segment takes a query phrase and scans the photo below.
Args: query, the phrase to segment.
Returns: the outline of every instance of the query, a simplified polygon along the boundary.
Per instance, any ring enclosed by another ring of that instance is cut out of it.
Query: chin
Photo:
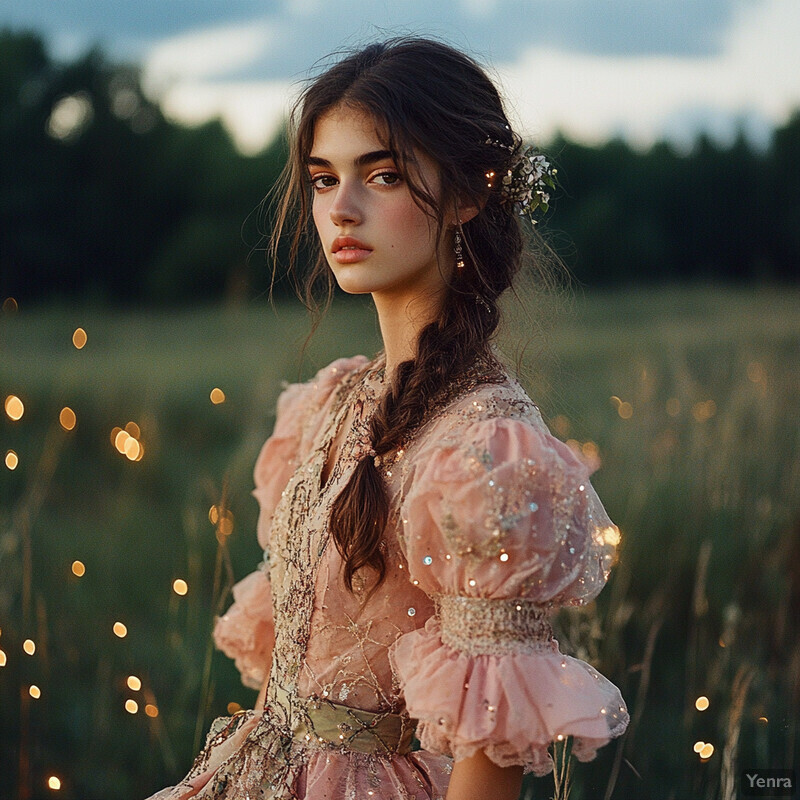
[[[352,286],[344,285],[338,283],[339,288],[344,292],[349,295],[358,295],[371,294],[372,290],[371,289]]]
[[[357,274],[352,270],[332,270],[338,287],[347,294],[358,295],[370,293],[381,287],[375,285],[374,276],[372,280],[364,278],[367,276]]]

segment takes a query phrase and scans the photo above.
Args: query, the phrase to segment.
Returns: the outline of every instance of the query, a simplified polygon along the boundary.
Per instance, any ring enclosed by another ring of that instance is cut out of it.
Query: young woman
[[[309,85],[295,113],[286,193],[277,228],[300,214],[293,238],[295,258],[308,228],[318,254],[306,285],[337,283],[347,293],[372,294],[385,348],[373,361],[361,356],[337,360],[308,383],[292,385],[280,396],[274,433],[262,448],[255,469],[259,540],[266,553],[263,567],[234,586],[234,604],[215,626],[216,644],[235,660],[246,685],[262,688],[254,709],[214,722],[204,749],[185,779],[155,798],[238,798],[515,800],[525,770],[545,775],[553,766],[547,748],[553,741],[573,736],[573,753],[583,761],[627,727],[628,715],[618,689],[588,664],[560,653],[547,619],[552,606],[585,604],[599,593],[607,578],[619,535],[589,483],[589,470],[545,427],[537,408],[506,370],[491,342],[498,325],[498,301],[521,266],[523,240],[519,213],[546,202],[547,163],[523,151],[505,116],[496,88],[473,61],[443,44],[418,38],[372,45],[342,60]]]

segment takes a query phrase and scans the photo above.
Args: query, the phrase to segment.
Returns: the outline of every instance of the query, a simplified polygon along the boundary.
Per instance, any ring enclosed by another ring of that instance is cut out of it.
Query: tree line
[[[0,293],[28,302],[70,297],[117,304],[140,303],[177,304],[267,293],[270,280],[262,233],[269,225],[269,211],[262,201],[276,181],[285,158],[285,137],[281,134],[257,156],[241,155],[219,120],[191,128],[169,121],[143,93],[137,67],[112,62],[96,47],[69,63],[54,61],[38,33],[1,30],[0,45]],[[591,148],[560,137],[543,148],[557,162],[560,186],[542,230],[579,282],[591,286],[678,281],[797,282],[800,262],[800,112],[774,134],[767,150],[757,149],[741,135],[728,147],[701,136],[688,154],[662,142],[641,153],[619,139]],[[289,290],[285,282],[277,283],[277,294]]]

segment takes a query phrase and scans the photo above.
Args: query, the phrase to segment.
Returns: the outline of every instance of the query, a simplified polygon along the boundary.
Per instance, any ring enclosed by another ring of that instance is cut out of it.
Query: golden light
[[[139,448],[138,454],[134,460],[137,462],[142,460],[142,459],[144,455],[144,447],[142,442],[138,442]]]
[[[586,441],[581,447],[582,454],[587,458],[594,459],[599,457],[599,449],[596,443],[590,441]]]
[[[710,704],[708,698],[705,696],[699,696],[695,702],[695,706],[698,711],[703,711],[707,710]]]
[[[77,327],[74,332],[72,338],[73,345],[79,350],[83,348],[86,344],[88,338],[86,332],[82,327]]]
[[[562,437],[566,437],[569,434],[571,426],[570,420],[564,414],[558,414],[552,421],[553,428],[558,435]]]
[[[48,779],[48,787],[52,790],[57,791],[61,789],[61,783],[60,779],[56,776],[50,776]]]
[[[765,716],[761,716],[758,718],[758,722],[762,724],[767,724],[769,719]]]
[[[141,688],[141,680],[137,676],[133,675],[129,675],[126,682],[129,689],[133,691],[139,691]]]
[[[34,699],[39,699],[41,696],[41,691],[38,686],[32,684],[29,688],[29,695]]]
[[[220,388],[216,387],[210,392],[210,399],[213,404],[221,404],[225,402],[226,398],[225,394]]]
[[[139,426],[133,421],[129,421],[125,426],[125,430],[132,438],[138,439],[141,435],[141,431]]]
[[[710,743],[705,743],[701,750],[699,752],[700,758],[707,759],[711,757],[714,751],[714,746]]]
[[[59,417],[59,421],[61,425],[65,430],[70,431],[74,429],[77,422],[75,412],[69,407],[64,407],[61,411]]]
[[[187,594],[188,590],[188,586],[185,580],[181,579],[176,579],[173,583],[173,591],[178,595],[183,596]]]
[[[82,577],[85,573],[85,565],[79,560],[75,560],[72,564],[71,569],[73,574],[78,577]]]
[[[705,742],[701,741],[698,741],[694,743],[693,749],[695,753],[700,753],[700,752],[703,748],[705,746]]]
[[[113,439],[114,446],[120,454],[125,454],[125,443],[130,439],[130,435],[125,431],[115,427],[116,434]]]
[[[666,413],[671,417],[675,417],[679,415],[681,410],[681,404],[679,398],[669,398],[666,402]]]
[[[620,417],[621,418],[626,420],[631,418],[633,414],[633,409],[632,404],[626,401],[622,401],[619,405],[617,410]]]
[[[0,650],[0,667],[2,667],[6,666],[7,662],[7,658],[5,652],[2,650]]]
[[[219,520],[218,527],[219,533],[225,536],[228,536],[232,534],[234,526],[234,520],[233,516],[230,512],[226,512],[224,516]]]
[[[612,525],[605,527],[602,531],[602,538],[605,543],[615,547],[619,545],[621,541],[621,532],[617,526]]]
[[[237,713],[237,712],[241,711],[242,707],[238,703],[234,702],[229,702],[227,705],[227,709],[228,713],[232,715]]]
[[[12,471],[16,469],[19,463],[19,458],[15,451],[9,449],[5,456],[5,464],[8,469]]]
[[[155,705],[151,704],[146,704],[144,709],[145,713],[149,717],[154,718],[158,716],[158,709]]]
[[[4,301],[2,307],[3,312],[8,313],[14,313],[18,311],[18,303],[14,297],[7,297]]]
[[[699,423],[703,423],[710,419],[716,414],[717,408],[714,400],[710,399],[706,401],[694,404],[692,411],[693,418]]]
[[[114,634],[120,638],[124,638],[127,634],[127,628],[122,622],[116,621],[113,626],[113,630]]]
[[[22,418],[24,411],[24,405],[20,399],[20,398],[15,395],[8,395],[5,400],[5,412],[10,419],[16,421]]]
[[[128,699],[125,703],[125,710],[132,714],[136,714],[138,711],[138,703],[132,699]]]
[[[216,505],[212,505],[209,510],[208,514],[208,518],[212,525],[215,525],[217,529],[217,538],[221,540],[224,537],[231,535],[234,529],[234,515],[227,509],[222,506]]]
[[[23,649],[25,653],[31,656],[35,653],[36,647],[34,641],[30,639],[26,639],[23,644]]]
[[[124,454],[129,460],[134,461],[138,459],[141,449],[139,442],[134,438],[129,436],[124,445]]]

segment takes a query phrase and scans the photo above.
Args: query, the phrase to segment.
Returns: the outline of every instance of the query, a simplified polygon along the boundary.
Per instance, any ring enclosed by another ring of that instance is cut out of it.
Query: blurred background
[[[254,704],[232,664],[210,646],[212,619],[230,603],[229,587],[258,564],[251,466],[274,421],[274,402],[284,382],[306,378],[337,356],[376,352],[380,337],[369,302],[340,296],[306,348],[309,320],[278,272],[271,305],[264,238],[271,212],[262,202],[284,163],[283,119],[299,87],[329,53],[397,33],[433,34],[474,54],[502,84],[516,126],[556,161],[561,186],[541,231],[575,276],[571,291],[522,311],[509,307],[510,341],[529,345],[521,358],[526,383],[554,432],[600,469],[592,479],[623,535],[618,566],[596,604],[557,616],[561,648],[590,661],[620,687],[633,715],[627,735],[572,771],[572,799],[738,798],[742,769],[796,768],[800,727],[800,127],[800,9],[795,0],[563,0],[447,0],[441,4],[299,0],[120,4],[33,0],[0,9],[0,707],[0,798],[137,799],[185,774],[212,718]],[[524,798],[552,798],[553,779],[525,780]]]

